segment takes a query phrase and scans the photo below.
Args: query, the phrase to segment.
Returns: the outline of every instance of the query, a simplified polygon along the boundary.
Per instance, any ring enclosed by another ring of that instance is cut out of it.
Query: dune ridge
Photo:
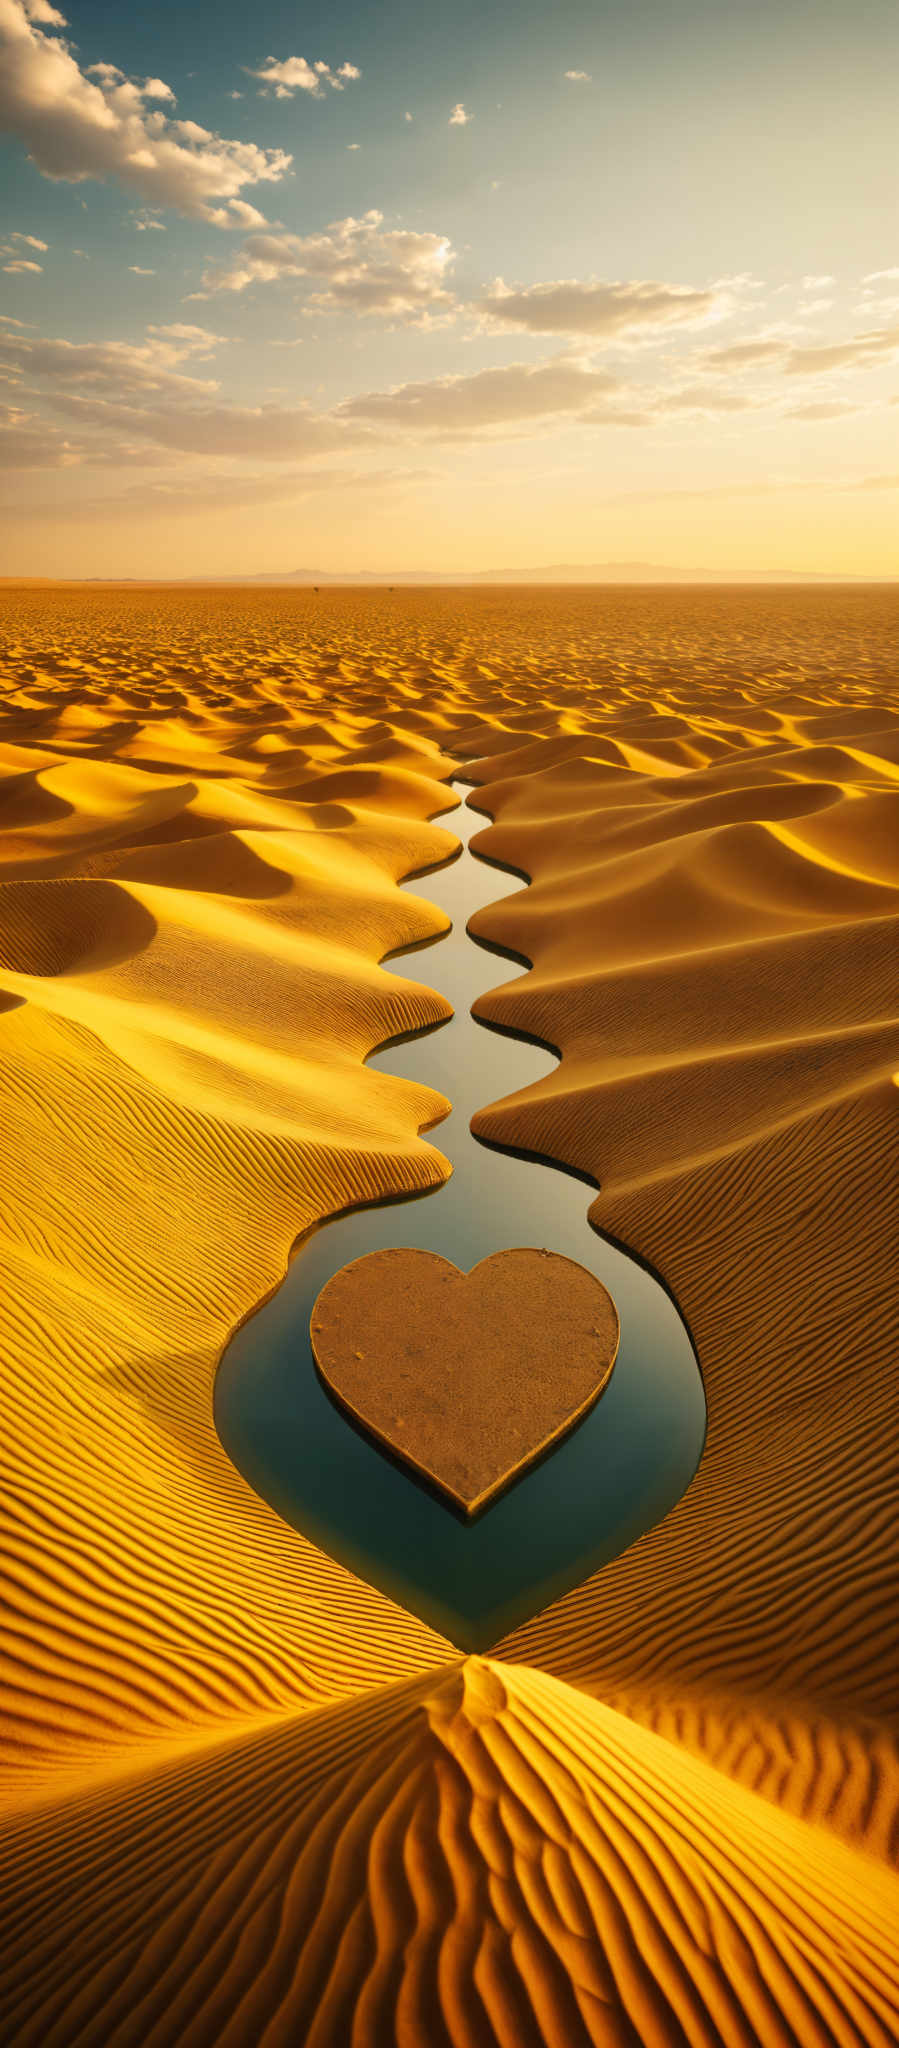
[[[661,1739],[550,1677],[524,1668],[471,1658],[437,1683],[425,1679],[253,1737],[60,1812],[52,1843],[61,1865],[79,1873],[78,1949],[71,1953],[72,1912],[35,1921],[28,1840],[19,1873],[21,1926],[10,1930],[9,1964],[22,2043],[211,2043],[274,2042],[439,2044],[643,2041],[811,2043],[888,2048],[897,2019],[897,1939],[872,1862],[735,1786]],[[127,1826],[132,1846],[124,1883],[118,1845]],[[323,1748],[331,1770],[310,1785]],[[14,1833],[4,1850],[23,1855]]]
[[[895,2035],[897,1766],[894,1303],[899,749],[895,592],[544,592],[19,591],[7,589],[0,679],[0,1336],[9,1504],[2,1541],[7,1598],[4,1895],[20,1939],[0,1972],[6,2038],[15,2043],[278,2042],[318,2025],[318,2043],[447,2042],[889,2042]],[[294,1241],[337,1207],[440,1181],[439,1095],[365,1066],[374,1044],[440,1018],[423,954],[397,979],[378,960],[440,931],[423,872],[453,848],[446,782],[458,757],[486,814],[480,849],[534,879],[477,918],[479,935],[534,962],[528,974],[479,1000],[484,1018],[560,1047],[559,1069],[478,1117],[481,1136],[563,1161],[593,1183],[592,1220],[655,1266],[689,1320],[707,1385],[710,1439],[693,1487],[659,1529],[483,1659],[448,1668],[452,1648],[282,1524],[230,1466],[211,1426],[215,1364],[232,1329],[277,1284]]]

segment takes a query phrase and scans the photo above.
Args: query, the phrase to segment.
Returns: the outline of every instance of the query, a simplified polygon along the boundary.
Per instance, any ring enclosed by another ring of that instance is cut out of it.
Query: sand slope
[[[7,2038],[19,2042],[472,2042],[889,2042],[897,1821],[895,1582],[895,1164],[899,1019],[899,702],[895,685],[896,596],[858,592],[52,592],[6,592],[0,755],[0,1352],[10,1505],[5,1524],[8,1847],[3,1902],[21,1916],[2,1982]],[[659,1270],[691,1324],[710,1400],[708,1449],[689,1495],[633,1550],[459,1676],[447,1645],[283,1526],[225,1459],[211,1423],[214,1368],[231,1329],[277,1282],[297,1234],[346,1202],[439,1180],[439,1096],[363,1066],[372,1044],[441,1015],[420,954],[404,980],[380,972],[380,957],[440,929],[439,913],[395,883],[452,845],[440,824],[451,747],[467,754],[487,813],[483,849],[535,879],[477,919],[483,936],[534,961],[533,971],[478,1007],[561,1048],[558,1070],[478,1120],[483,1135],[562,1159],[600,1184],[590,1214]]]
[[[33,2043],[245,2044],[434,2044],[654,2041],[890,2046],[899,2017],[896,1899],[871,1861],[789,1819],[658,1738],[541,1673],[472,1659],[430,1690],[422,1683],[255,1736],[62,1811],[52,1827],[52,1853],[61,1869],[78,1870],[78,1917],[46,1903],[46,1869],[35,1829],[18,1872],[22,1923],[9,1945],[18,2041]],[[130,1839],[127,1878],[121,1864],[122,1833]]]

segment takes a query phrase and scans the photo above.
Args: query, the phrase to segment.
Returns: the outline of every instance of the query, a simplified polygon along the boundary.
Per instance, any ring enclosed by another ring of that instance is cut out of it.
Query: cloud
[[[115,177],[153,203],[223,227],[245,224],[232,210],[243,187],[282,179],[292,160],[284,151],[224,139],[192,121],[171,118],[152,102],[174,97],[158,78],[138,84],[106,62],[82,71],[67,42],[39,26],[63,27],[65,18],[41,0],[0,0],[0,127],[18,136],[39,169],[51,179],[74,182]]]
[[[656,397],[653,403],[653,410],[660,414],[682,411],[701,413],[711,416],[727,412],[747,410],[754,402],[742,394],[729,392],[715,386],[695,385],[673,392],[667,391]]]
[[[791,376],[812,376],[841,370],[869,368],[891,360],[899,351],[899,324],[868,331],[839,342],[798,344],[787,336],[761,337],[757,340],[732,344],[707,352],[703,360],[708,369],[725,373],[748,368],[768,366]]]
[[[42,381],[54,387],[89,387],[106,392],[154,394],[196,399],[218,391],[217,380],[186,375],[180,366],[186,362],[207,359],[220,339],[201,327],[178,324],[150,328],[143,343],[99,342],[74,343],[66,339],[0,334],[0,364],[17,369],[34,381]]]
[[[467,125],[474,117],[467,112],[463,104],[459,101],[453,108],[449,117],[449,125],[456,126]]]
[[[31,501],[17,508],[16,517],[68,520],[99,517],[110,518],[125,512],[132,524],[135,516],[174,518],[230,510],[339,491],[382,494],[433,480],[432,471],[415,469],[353,470],[346,468],[325,468],[282,474],[270,471],[260,475],[236,476],[197,473],[141,481],[115,493],[85,497]],[[4,463],[0,430],[0,468]]]
[[[732,308],[731,294],[724,285],[701,289],[647,281],[609,282],[600,280],[547,282],[513,289],[498,277],[483,298],[476,302],[475,309],[487,325],[519,331],[604,337],[687,324],[698,324],[722,316]]]
[[[77,454],[60,431],[21,410],[0,406],[0,470],[70,467],[77,461]]]
[[[133,264],[128,266],[130,271],[134,274],[145,277],[154,276],[158,273],[153,269]]]
[[[79,433],[77,460],[96,462],[111,459],[111,450],[126,441],[133,449],[149,445],[175,454],[282,462],[310,459],[372,440],[371,431],[314,411],[310,406],[240,406],[220,399],[217,380],[199,372],[221,338],[196,325],[184,322],[149,327],[142,343],[78,342],[0,329],[0,365],[21,376],[46,414]]]
[[[830,274],[815,275],[805,275],[801,280],[802,288],[807,291],[824,290],[836,284],[836,277]]]
[[[4,272],[12,274],[33,273],[41,274],[43,269],[42,265],[34,261],[20,258],[15,258],[2,266]]]
[[[270,56],[261,69],[248,71],[248,75],[261,81],[260,93],[270,92],[278,99],[291,98],[299,91],[318,98],[323,97],[326,86],[335,91],[342,91],[347,82],[358,80],[361,76],[361,69],[350,63],[344,63],[335,71],[320,59],[311,65],[303,57],[291,56],[282,61]]]
[[[825,422],[857,412],[860,408],[848,402],[833,401],[829,402],[823,401],[818,403],[812,402],[791,409],[783,416],[807,423]]]
[[[56,393],[50,401],[55,411],[83,430],[92,428],[125,435],[185,455],[282,462],[314,458],[371,438],[306,406],[286,407],[267,405],[252,407],[219,402],[187,405],[171,402],[137,405],[71,393]]]
[[[782,361],[789,345],[782,338],[760,338],[756,340],[729,344],[707,352],[702,359],[707,367],[716,371],[727,372]]]
[[[14,231],[10,236],[10,240],[21,243],[39,252],[47,253],[49,246],[46,242],[30,234]]]
[[[454,255],[448,238],[434,233],[383,229],[383,216],[374,209],[358,219],[350,217],[332,224],[322,232],[304,237],[286,233],[250,235],[230,265],[205,273],[199,298],[221,291],[241,292],[253,284],[273,282],[285,278],[306,280],[318,286],[306,302],[318,312],[349,311],[421,324],[453,304],[445,280]]]
[[[393,427],[439,438],[474,438],[495,429],[508,429],[554,417],[572,415],[594,424],[634,424],[639,416],[616,408],[613,402],[623,389],[610,373],[564,358],[531,365],[517,363],[425,382],[414,382],[347,400],[337,408],[336,417],[377,427]]]
[[[592,82],[592,75],[583,70],[573,69],[565,70],[564,76],[566,80],[573,82]]]
[[[868,367],[891,359],[899,350],[899,324],[864,333],[842,343],[832,343],[790,348],[784,366],[788,375],[819,374],[835,370]]]

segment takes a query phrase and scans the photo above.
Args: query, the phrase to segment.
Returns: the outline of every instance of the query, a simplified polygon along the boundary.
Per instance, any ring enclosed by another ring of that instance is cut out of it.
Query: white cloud
[[[150,79],[142,85],[125,77],[115,66],[103,62],[83,72],[66,42],[35,24],[63,27],[65,19],[41,0],[0,0],[0,126],[20,138],[39,169],[51,179],[76,182],[113,176],[139,191],[149,201],[223,227],[244,225],[232,210],[243,187],[282,179],[292,159],[282,151],[221,138],[193,121],[173,119],[150,102],[173,97],[160,79]]]
[[[824,290],[836,284],[836,278],[830,274],[806,275],[801,279],[802,287],[805,291],[813,291]]]
[[[270,92],[278,99],[293,97],[299,91],[314,97],[323,97],[326,86],[335,91],[343,91],[346,82],[358,80],[361,76],[361,69],[350,63],[344,63],[334,70],[321,59],[310,65],[304,57],[291,56],[281,61],[270,56],[259,70],[250,70],[248,75],[261,81],[260,90],[262,94]]]
[[[306,279],[318,286],[307,302],[319,312],[346,311],[420,323],[445,311],[453,302],[445,280],[454,255],[448,238],[434,233],[383,228],[383,216],[374,209],[360,218],[349,217],[316,234],[302,237],[286,233],[252,234],[229,266],[206,273],[200,298],[221,291],[239,292],[256,283],[269,283],[283,278]]]
[[[130,271],[134,274],[145,277],[154,276],[158,273],[152,268],[147,268],[134,264],[128,266]]]
[[[565,280],[512,289],[499,277],[474,308],[488,325],[530,332],[601,336],[651,331],[675,325],[698,325],[732,311],[733,297],[726,283],[704,289],[644,281],[612,282],[597,280]]]
[[[592,82],[592,75],[583,70],[573,69],[568,69],[564,74],[565,79],[572,82]]]
[[[43,266],[34,261],[21,258],[14,258],[2,266],[4,272],[13,274],[26,273],[42,274]]]
[[[466,125],[473,119],[473,116],[467,112],[463,104],[459,101],[453,108],[449,118],[449,125],[459,126]]]
[[[30,234],[15,231],[9,236],[12,241],[19,242],[39,252],[46,253],[49,246],[46,242],[37,238]]]
[[[403,118],[406,123],[411,123],[414,117],[410,111],[405,111]]]

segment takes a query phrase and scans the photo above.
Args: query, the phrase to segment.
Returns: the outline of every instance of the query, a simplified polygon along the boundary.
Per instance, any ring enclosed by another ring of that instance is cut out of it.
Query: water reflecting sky
[[[469,1131],[473,1112],[550,1071],[556,1062],[549,1052],[478,1025],[469,1005],[483,991],[525,970],[484,950],[466,935],[465,923],[475,910],[525,885],[470,854],[466,841],[487,822],[466,807],[443,820],[466,842],[460,859],[408,886],[449,912],[454,929],[443,941],[397,959],[396,970],[437,988],[455,1007],[449,1024],[372,1056],[371,1064],[439,1089],[453,1102],[452,1114],[429,1135],[454,1166],[449,1182],[424,1196],[358,1209],[314,1231],[299,1248],[277,1293],[237,1332],[224,1353],[215,1390],[215,1419],[224,1447],[247,1479],[287,1520],[358,1573],[437,1626],[461,1647],[482,1648],[620,1551],[667,1512],[687,1487],[702,1453],[706,1405],[694,1352],[680,1315],[658,1281],[626,1254],[602,1240],[588,1223],[589,1188],[562,1170],[484,1147]],[[365,1253],[393,1245],[434,1250],[466,1270],[493,1251],[520,1245],[540,1246],[577,1260],[598,1275],[614,1297],[622,1326],[618,1358],[607,1389],[575,1431],[472,1524],[467,1524],[351,1424],[326,1393],[316,1372],[309,1339],[309,1315],[318,1292],[334,1272]]]

